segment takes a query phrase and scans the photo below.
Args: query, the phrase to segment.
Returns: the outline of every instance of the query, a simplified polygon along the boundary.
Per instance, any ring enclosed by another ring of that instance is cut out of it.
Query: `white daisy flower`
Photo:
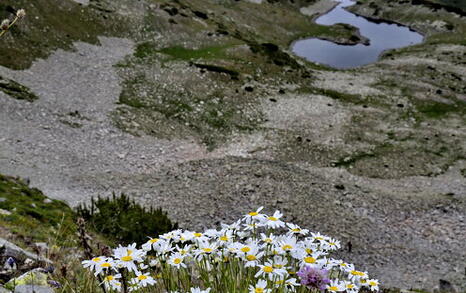
[[[267,289],[267,281],[262,279],[260,281],[259,279],[255,286],[250,285],[249,288],[249,293],[270,293],[271,291],[271,289]]]
[[[255,278],[257,278],[261,276],[267,277],[271,280],[272,280],[277,277],[283,276],[287,274],[287,271],[283,269],[274,268],[273,264],[270,262],[265,262],[265,264],[263,265],[259,265],[260,269],[255,275]]]
[[[198,287],[196,288],[190,288],[190,292],[193,293],[209,293],[211,289],[212,288],[208,288],[204,290],[203,290]]]
[[[286,227],[287,225],[289,229],[288,234],[300,235],[304,235],[304,236],[308,234],[309,232],[309,230],[307,229],[303,229],[301,228],[297,225],[290,223],[286,223]]]
[[[255,211],[250,212],[242,218],[247,223],[256,222],[260,222],[266,219],[266,216],[267,215],[259,213],[263,210],[263,207],[260,207]]]
[[[186,264],[184,264],[184,257],[181,253],[177,252],[170,256],[167,262],[169,264],[172,266],[177,267],[175,268],[180,269],[181,267],[186,268],[187,268]]]
[[[265,226],[269,228],[276,229],[280,228],[285,226],[285,223],[279,219],[284,215],[277,210],[272,216],[268,216],[264,221],[265,221]]]
[[[159,246],[163,241],[159,241],[162,239],[156,238],[150,238],[147,242],[142,245],[142,249],[146,250],[144,251],[149,251],[153,249],[155,250],[155,247]]]
[[[124,247],[120,245],[118,248],[114,249],[113,254],[116,259],[116,263],[117,267],[121,268],[125,267],[129,271],[137,272],[138,270],[136,263],[143,262],[143,258],[145,255],[146,251],[136,249],[136,244],[134,244]]]
[[[115,275],[108,275],[105,277],[104,278],[102,283],[100,284],[104,284],[105,288],[108,290],[115,290],[120,291],[121,289],[121,283],[117,280],[121,278],[121,274],[117,274]]]
[[[328,292],[332,292],[332,293],[345,291],[346,289],[343,283],[337,279],[335,280],[331,280],[330,284],[327,285],[326,288]]]
[[[134,283],[137,283],[139,287],[147,287],[148,285],[152,285],[151,286],[156,284],[156,280],[153,279],[149,274],[149,273],[136,272],[136,277],[132,279],[133,284]]]
[[[379,284],[378,280],[373,279],[369,279],[368,281],[367,279],[367,284],[368,284],[371,291],[378,291],[379,289]]]

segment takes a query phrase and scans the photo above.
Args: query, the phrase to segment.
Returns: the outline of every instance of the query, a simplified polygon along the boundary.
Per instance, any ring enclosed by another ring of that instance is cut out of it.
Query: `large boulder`
[[[50,264],[53,263],[49,260],[45,258],[41,257],[36,254],[27,251],[8,241],[6,239],[0,238],[0,256],[2,256],[6,258],[9,257],[13,257],[16,261],[21,263],[25,261],[27,259],[31,259],[35,261],[41,262],[45,262]]]
[[[11,291],[4,288],[4,287],[0,285],[0,293],[11,293]]]
[[[24,285],[30,285],[38,287],[38,286],[49,287],[48,284],[47,280],[48,276],[43,271],[43,269],[38,268],[33,270],[32,270],[16,278],[14,278],[10,280],[5,284],[5,288],[7,289],[16,290],[19,286]],[[27,292],[29,291],[24,291]]]
[[[42,286],[24,285],[20,285],[16,287],[14,293],[54,293],[54,290],[51,288],[47,286]]]

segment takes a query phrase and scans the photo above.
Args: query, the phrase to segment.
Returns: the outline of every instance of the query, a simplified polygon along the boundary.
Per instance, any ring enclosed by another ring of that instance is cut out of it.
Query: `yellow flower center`
[[[182,250],[181,249],[180,254],[183,255],[187,254],[187,251],[186,250]]]
[[[125,256],[121,258],[121,260],[126,262],[131,261],[134,259],[129,255],[127,256]]]
[[[247,253],[245,252],[249,252],[251,249],[251,248],[246,246],[246,247],[241,248],[241,251]]]
[[[333,291],[337,291],[338,289],[339,288],[335,286],[331,286],[330,285],[329,290]]]
[[[106,276],[105,279],[106,281],[110,281],[114,280],[114,277],[110,275],[111,276]]]
[[[99,266],[106,268],[111,267],[111,264],[107,262],[103,263]]]
[[[246,257],[248,261],[253,261],[257,259],[255,256],[256,255],[247,255]]]
[[[291,230],[293,231],[291,232],[301,232],[301,229],[297,228],[295,228]]]
[[[269,273],[273,272],[274,268],[271,266],[264,266],[263,269],[264,272]]]
[[[207,253],[209,253],[213,251],[213,249],[209,248],[203,248],[203,251]]]
[[[346,288],[350,289],[354,288],[355,285],[353,284],[348,284],[347,283]]]
[[[224,235],[225,236],[221,236],[219,239],[222,241],[228,241],[229,237],[228,239],[228,236]]]
[[[315,237],[316,240],[320,240],[321,241],[325,239],[322,237]]]
[[[157,242],[160,240],[157,238],[153,238],[155,239],[151,239],[148,241],[152,244]]]
[[[305,250],[307,254],[312,254],[313,250],[309,248],[306,248]]]
[[[267,218],[269,219],[268,220],[272,221],[276,221],[279,220],[275,217],[271,216]]]
[[[283,267],[283,265],[281,264],[274,264],[274,267],[279,269]]]
[[[268,243],[272,243],[274,241],[270,238],[266,238],[265,240],[264,238],[264,242]]]
[[[100,262],[101,260],[101,258],[97,257],[95,258],[93,258],[92,261],[95,262]]]
[[[341,265],[340,263],[340,266],[345,267],[348,265],[346,263],[342,263]]]
[[[197,237],[201,237],[202,235],[202,233],[194,233],[194,236]]]
[[[182,261],[180,258],[176,258],[172,261],[176,264],[180,264]]]
[[[336,245],[334,242],[330,242],[329,245],[333,246],[337,246]]]
[[[316,259],[312,257],[305,257],[304,260],[304,262],[309,263],[311,264],[316,262]]]
[[[249,215],[252,216],[256,216],[259,214],[256,212],[250,212]]]
[[[369,284],[371,286],[375,286],[378,284],[374,281],[370,281]]]
[[[136,278],[139,278],[137,279],[141,281],[142,280],[146,280],[148,277],[145,275],[141,275]]]
[[[283,245],[282,248],[284,250],[291,250],[293,247],[291,245],[287,244],[285,245]]]
[[[255,288],[255,291],[253,292],[258,293],[263,293],[264,291],[264,289],[262,288]]]
[[[133,251],[128,249],[127,252],[128,255],[131,255]]]
[[[358,271],[355,270],[351,271],[351,274],[357,276],[363,276],[364,274],[365,273]]]

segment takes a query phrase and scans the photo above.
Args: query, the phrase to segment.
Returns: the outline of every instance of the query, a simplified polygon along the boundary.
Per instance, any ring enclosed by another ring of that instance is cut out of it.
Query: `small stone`
[[[48,198],[47,198],[45,199],[44,199],[43,203],[47,204],[52,203],[52,200]]]
[[[34,244],[37,249],[41,252],[43,253],[47,251],[49,248],[47,243],[43,242],[38,242]]]
[[[453,285],[449,282],[450,281],[440,279],[439,282],[439,291],[442,293],[455,293],[457,292]]]

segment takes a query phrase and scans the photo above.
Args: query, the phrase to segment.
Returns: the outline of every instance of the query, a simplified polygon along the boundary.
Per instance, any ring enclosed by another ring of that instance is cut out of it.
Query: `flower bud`
[[[16,12],[16,16],[19,18],[22,18],[26,16],[26,13],[24,9],[20,9]]]
[[[1,27],[2,30],[7,30],[9,27],[10,23],[9,19],[4,19],[1,23],[0,27]]]

